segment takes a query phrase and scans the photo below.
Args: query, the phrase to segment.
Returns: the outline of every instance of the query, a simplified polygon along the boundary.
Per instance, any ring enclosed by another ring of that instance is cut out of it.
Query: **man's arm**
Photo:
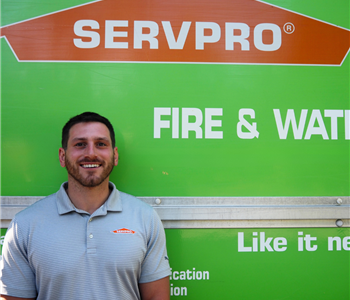
[[[170,296],[169,277],[166,277],[159,280],[151,282],[138,284],[140,285],[139,286],[141,297],[142,300],[170,300]]]
[[[4,295],[1,295],[0,300],[35,300],[35,298],[21,298]]]

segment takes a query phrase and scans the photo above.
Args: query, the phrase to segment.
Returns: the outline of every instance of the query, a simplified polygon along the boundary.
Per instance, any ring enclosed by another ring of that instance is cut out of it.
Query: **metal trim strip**
[[[336,227],[336,220],[342,220],[343,227],[350,227],[350,196],[335,196],[333,197],[138,197],[143,201],[153,206],[159,215],[163,223],[165,228],[282,228],[305,227]],[[6,228],[16,213],[44,197],[14,196],[2,196],[0,205],[1,211],[1,227]]]

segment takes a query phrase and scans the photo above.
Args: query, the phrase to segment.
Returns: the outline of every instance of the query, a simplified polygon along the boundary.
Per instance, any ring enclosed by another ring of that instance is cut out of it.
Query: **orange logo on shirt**
[[[120,228],[122,229],[118,229],[111,232],[116,234],[120,233],[129,234],[134,234],[135,232],[135,231],[128,229],[124,228]]]

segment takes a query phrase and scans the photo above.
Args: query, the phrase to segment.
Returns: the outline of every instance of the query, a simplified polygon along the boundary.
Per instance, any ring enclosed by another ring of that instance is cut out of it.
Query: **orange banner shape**
[[[341,65],[349,50],[350,31],[312,18],[258,1],[250,0],[229,0],[205,1],[174,0],[170,1],[160,0],[105,0],[91,3],[10,25],[1,28],[1,36],[5,37],[19,61],[129,62],[217,63],[242,64]]]

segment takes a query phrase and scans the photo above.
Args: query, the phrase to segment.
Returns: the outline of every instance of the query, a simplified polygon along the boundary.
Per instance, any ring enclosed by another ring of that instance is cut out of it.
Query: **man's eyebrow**
[[[98,140],[109,142],[110,140],[106,137],[98,137],[93,139]]]
[[[80,141],[84,141],[89,139],[86,137],[75,137],[77,138],[73,138],[72,141],[73,142]],[[102,141],[110,142],[108,141],[110,140],[106,137],[94,137],[93,140]]]
[[[87,138],[83,137],[75,137],[77,138],[73,138],[72,141],[72,142],[79,141],[87,140]]]

